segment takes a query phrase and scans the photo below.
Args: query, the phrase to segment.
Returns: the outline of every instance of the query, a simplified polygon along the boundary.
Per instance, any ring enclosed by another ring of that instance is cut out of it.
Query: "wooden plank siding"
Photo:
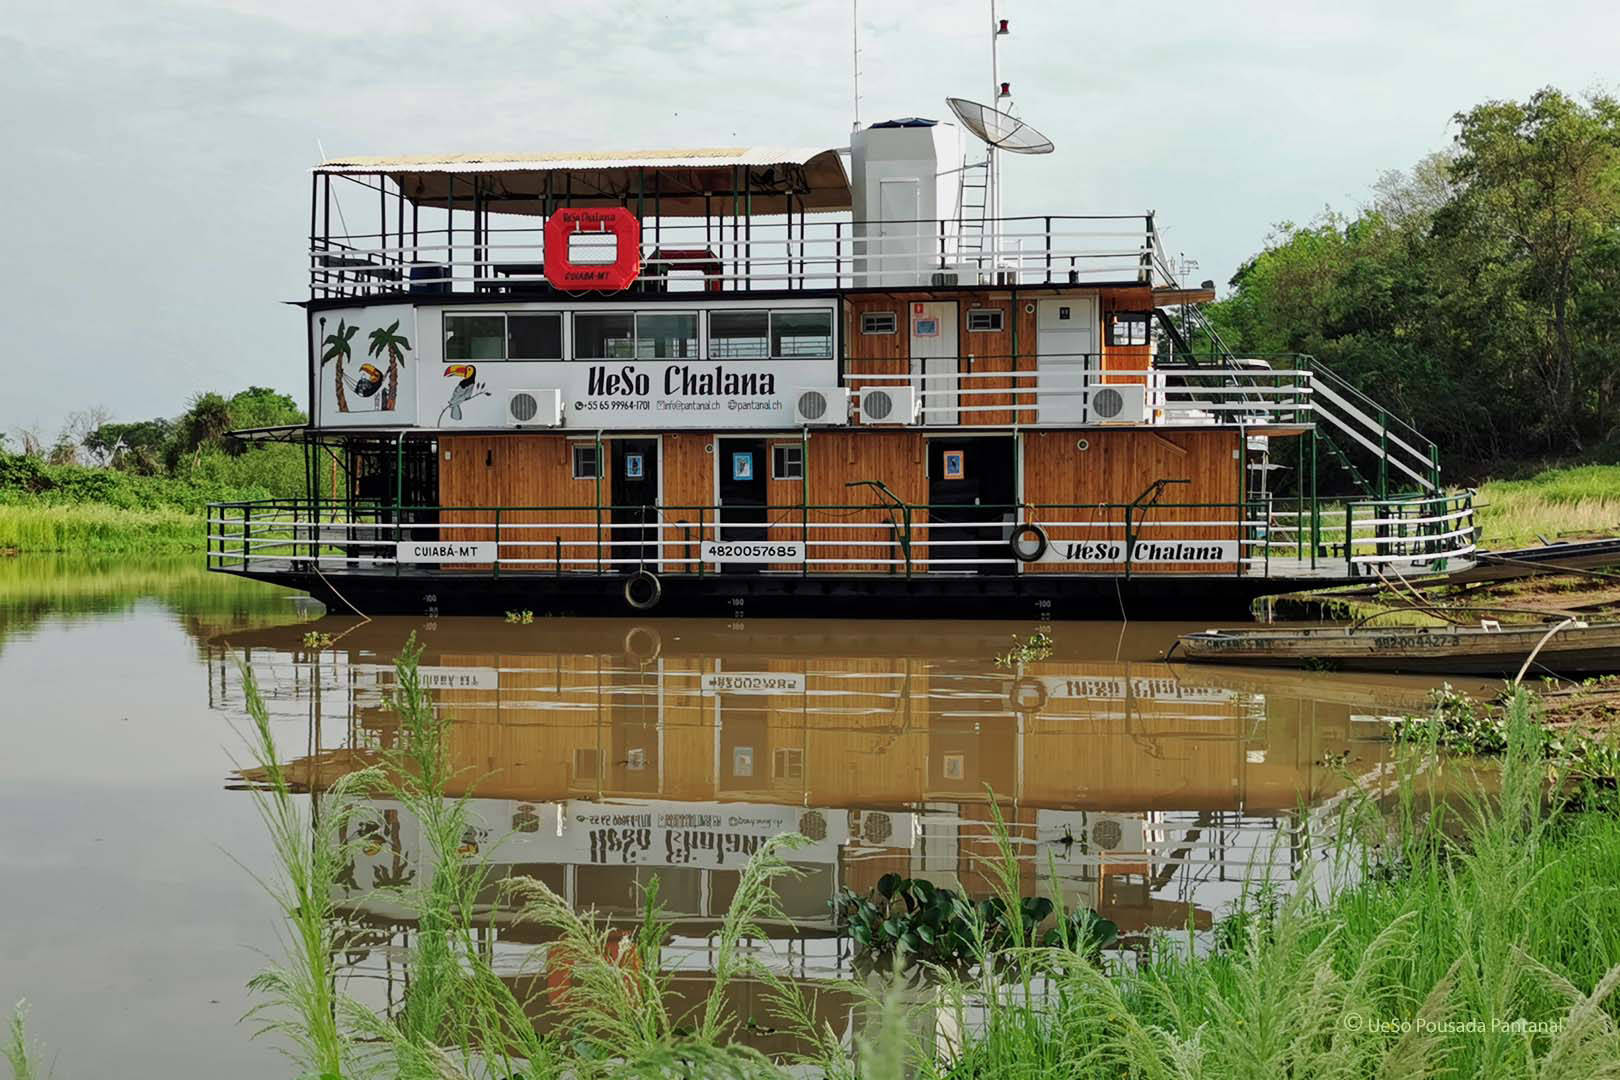
[[[1132,502],[1157,479],[1190,481],[1167,486],[1147,522],[1232,522],[1214,527],[1152,528],[1138,536],[1156,540],[1198,539],[1240,541],[1239,510],[1172,506],[1187,503],[1238,503],[1242,497],[1242,439],[1239,430],[1173,431],[1121,428],[1082,431],[1029,431],[1024,433],[1024,501],[1028,504],[1027,519],[1042,525],[1053,543],[1084,540],[1124,539],[1122,510],[1058,510],[1058,504],[1124,504]],[[1234,573],[1236,565],[1228,564],[1156,564],[1149,569],[1133,567],[1132,573]],[[1082,567],[1057,563],[1026,565],[1025,572],[1074,572]],[[1086,565],[1083,570],[1100,573],[1124,571],[1124,564]],[[1115,528],[1086,529],[1058,523],[1120,522]]]
[[[560,436],[469,435],[440,437],[439,496],[441,505],[485,508],[555,506],[569,508],[558,510],[502,510],[502,542],[532,541],[501,549],[502,560],[541,559],[546,565],[515,563],[509,569],[556,572],[559,541],[565,570],[570,559],[595,559],[595,530],[559,527],[588,523],[594,526],[596,481],[573,479],[570,441]],[[490,525],[496,517],[491,509],[445,510],[441,516],[443,538],[452,541],[495,540],[492,528],[454,528],[457,523]],[[489,563],[449,568],[489,569]]]
[[[957,292],[896,292],[848,297],[845,303],[845,372],[858,370],[873,374],[909,374],[912,369],[909,347],[909,305],[914,302],[957,302],[959,365],[960,372],[1035,372],[1037,363],[1037,300],[1095,295],[1099,298],[1098,347],[1105,382],[1146,382],[1145,376],[1107,376],[1108,371],[1143,371],[1151,367],[1151,347],[1107,345],[1107,317],[1114,312],[1153,312],[1153,289],[1146,286],[1042,288],[1025,291],[1002,289],[968,290]],[[1016,416],[1011,409],[960,414],[962,426],[999,425],[1035,421],[1034,380],[1008,380],[963,381],[961,389],[1008,390],[1007,394],[961,396],[962,406],[1023,406]],[[968,331],[969,311],[996,308],[1003,312],[1003,329],[998,332]],[[862,315],[877,312],[894,313],[897,333],[868,335],[861,332]],[[856,397],[863,386],[901,385],[894,380],[846,379]]]

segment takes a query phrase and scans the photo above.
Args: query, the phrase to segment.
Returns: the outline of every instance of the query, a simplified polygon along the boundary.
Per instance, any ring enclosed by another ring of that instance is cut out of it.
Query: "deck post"
[[[501,539],[501,508],[497,507],[494,511],[494,559],[492,563],[492,577],[498,579],[500,575]]]
[[[1387,412],[1380,407],[1379,413],[1380,433],[1379,486],[1379,499],[1388,499],[1388,419]]]
[[[801,576],[808,576],[810,555],[808,529],[808,498],[809,494],[808,477],[809,462],[808,447],[808,425],[801,426],[801,542],[803,546],[803,559],[801,563]]]
[[[1345,513],[1344,554],[1346,562],[1346,568],[1347,576],[1353,576],[1354,572],[1352,537],[1354,506],[1354,500],[1346,502]]]
[[[1321,543],[1321,528],[1320,507],[1317,486],[1317,440],[1314,422],[1310,434],[1310,479],[1311,491],[1310,495],[1311,511],[1311,568],[1315,570]]]
[[[1124,576],[1127,580],[1131,577],[1132,559],[1134,552],[1134,547],[1132,531],[1132,514],[1133,504],[1127,504],[1124,508],[1124,526],[1125,548]]]
[[[911,551],[912,521],[911,506],[907,504],[903,506],[904,534],[902,547],[905,561],[905,574],[907,579],[911,579],[913,569]]]

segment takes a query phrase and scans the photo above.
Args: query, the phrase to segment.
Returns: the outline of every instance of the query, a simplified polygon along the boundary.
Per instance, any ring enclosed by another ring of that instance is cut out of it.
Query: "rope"
[[[1529,655],[1513,681],[1513,685],[1517,687],[1542,648],[1555,634],[1576,621],[1572,618],[1566,618],[1548,631],[1540,640]]]

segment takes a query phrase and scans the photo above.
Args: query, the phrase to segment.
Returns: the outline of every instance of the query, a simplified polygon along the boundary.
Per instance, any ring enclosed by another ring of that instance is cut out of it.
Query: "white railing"
[[[213,505],[207,517],[209,568],[237,572],[295,571],[400,572],[402,542],[479,543],[478,554],[451,566],[494,574],[510,571],[615,574],[641,568],[666,573],[1040,573],[1109,574],[1200,573],[1269,576],[1361,576],[1386,568],[1439,568],[1474,551],[1472,492],[1431,498],[1358,502],[1306,511],[1269,501],[1242,505],[1156,503],[964,507],[869,504],[756,508],[750,514],[718,507],[405,508],[401,515],[436,516],[439,520],[386,522],[392,508],[310,507],[288,502]],[[776,545],[750,562],[720,561],[703,547],[713,542]],[[1032,525],[1042,540],[1033,552]],[[1010,542],[1020,536],[1021,554]]]
[[[972,355],[956,358],[957,371],[929,372],[915,369],[951,363],[950,357],[911,361],[912,373],[898,373],[846,368],[845,382],[858,390],[866,386],[910,387],[918,396],[920,422],[927,424],[990,422],[1024,425],[1091,423],[1203,424],[1229,423],[1306,425],[1313,422],[1313,385],[1310,371],[1288,369],[1241,372],[1188,369],[1103,369],[1100,354],[1018,358]],[[1099,405],[1119,405],[1114,394],[1129,394],[1133,400],[1127,413],[1099,410]],[[986,364],[1036,364],[1035,370],[972,370]],[[1142,408],[1133,406],[1139,392]],[[1106,404],[1100,397],[1111,390]],[[895,422],[891,414],[883,422]]]
[[[987,221],[982,247],[962,249],[957,221],[946,219],[866,222],[764,218],[725,219],[724,223],[643,222],[640,246],[641,271],[633,288],[651,291],[752,291],[873,286],[986,285],[1118,281],[1151,283],[1157,280],[1142,216],[1115,217],[1038,216]],[[544,294],[551,291],[546,274],[543,224],[484,229],[475,237],[470,228],[313,237],[308,253],[311,291],[315,297],[360,297],[401,292],[438,293]]]

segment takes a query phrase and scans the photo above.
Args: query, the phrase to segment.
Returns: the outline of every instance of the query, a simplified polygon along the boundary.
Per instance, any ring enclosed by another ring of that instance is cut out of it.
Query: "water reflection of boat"
[[[1049,658],[1000,667],[989,658],[1008,644],[1000,628],[948,623],[924,638],[913,624],[863,624],[848,638],[820,631],[824,623],[565,622],[510,625],[492,620],[452,620],[422,631],[421,676],[453,718],[448,749],[460,771],[451,793],[470,794],[480,825],[467,842],[494,861],[498,875],[523,874],[545,882],[574,905],[633,920],[642,887],[656,874],[682,947],[698,970],[748,855],[773,834],[798,831],[811,843],[792,858],[803,873],[782,896],[793,925],[771,926],[785,964],[804,977],[850,974],[851,944],[831,923],[828,902],[841,886],[864,892],[890,871],[987,892],[981,860],[993,854],[991,793],[1020,853],[1026,893],[1061,891],[1067,904],[1093,907],[1133,936],[1153,927],[1206,927],[1253,874],[1290,875],[1316,827],[1310,810],[1343,789],[1346,771],[1365,772],[1385,760],[1378,721],[1400,699],[1422,701],[1421,688],[1395,679],[1366,684],[1296,675],[1259,677],[1150,661],[1176,628],[1060,626]],[[309,752],[292,765],[292,776],[317,792],[396,743],[397,723],[383,705],[407,623],[325,621],[331,648],[305,648],[306,626],[237,636],[232,644],[250,661],[274,708],[308,723]],[[423,857],[406,822],[353,877],[352,905],[380,925],[408,924],[409,915],[368,895],[378,881],[395,880]],[[221,641],[214,644],[214,692],[224,708],[238,703],[234,663]],[[516,947],[539,939],[495,913],[501,940]]]

